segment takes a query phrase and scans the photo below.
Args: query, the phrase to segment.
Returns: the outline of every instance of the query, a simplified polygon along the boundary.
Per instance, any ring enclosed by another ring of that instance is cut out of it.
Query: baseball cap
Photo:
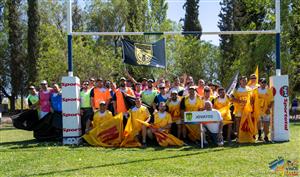
[[[41,83],[42,84],[47,84],[47,81],[46,80],[42,80]]]
[[[100,101],[99,105],[100,103],[100,105],[103,104],[105,105],[107,103],[104,101]]]
[[[174,89],[172,91],[171,89],[171,94],[178,94],[178,91]]]
[[[121,82],[122,80],[126,81],[126,78],[125,77],[121,77],[120,80]]]
[[[153,79],[148,79],[148,82],[150,82],[154,83]]]

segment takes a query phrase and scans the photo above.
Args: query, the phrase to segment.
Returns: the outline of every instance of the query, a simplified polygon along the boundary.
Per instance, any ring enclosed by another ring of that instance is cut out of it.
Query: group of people
[[[124,132],[129,129],[136,129],[134,136],[138,137],[142,146],[147,146],[147,140],[152,139],[156,132],[167,132],[172,134],[179,139],[187,143],[193,142],[197,144],[200,142],[200,125],[184,124],[184,112],[201,111],[216,111],[218,114],[218,122],[206,123],[204,125],[204,144],[212,143],[221,147],[224,143],[223,136],[229,144],[234,139],[239,143],[249,143],[257,141],[262,141],[269,142],[269,137],[270,120],[273,103],[273,96],[272,91],[269,87],[265,78],[258,79],[256,75],[252,74],[248,83],[245,76],[240,76],[238,86],[234,91],[232,95],[227,95],[225,89],[220,85],[213,83],[206,84],[203,79],[199,79],[196,85],[192,76],[176,77],[171,81],[162,78],[157,80],[143,78],[141,82],[137,82],[128,72],[125,77],[121,77],[117,84],[101,78],[91,78],[82,82],[80,94],[80,109],[82,134],[85,134],[104,123],[109,117],[123,113]],[[61,93],[58,85],[54,83],[53,88],[49,89],[46,81],[41,81],[41,89],[38,93],[34,87],[30,87],[30,94],[28,98],[30,107],[34,109],[39,107],[41,118],[48,112],[53,111],[61,112]],[[148,123],[151,127],[139,122],[141,121]],[[131,100],[133,104],[130,104],[128,100]],[[130,116],[130,126],[128,122]]]

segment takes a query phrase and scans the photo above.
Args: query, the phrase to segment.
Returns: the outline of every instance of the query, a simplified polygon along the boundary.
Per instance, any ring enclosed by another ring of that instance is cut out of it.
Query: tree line
[[[216,80],[225,86],[229,81],[235,71],[239,70],[244,75],[250,75],[258,64],[261,76],[267,77],[273,75],[275,71],[275,35],[220,35],[220,46],[216,46],[208,42],[201,40],[201,35],[188,35],[186,36],[166,36],[167,70],[144,67],[125,66],[122,62],[122,54],[120,37],[86,36],[73,36],[73,51],[74,73],[82,80],[92,77],[101,77],[115,80],[121,76],[125,68],[137,79],[142,77],[157,78],[163,75],[170,79],[185,73],[191,75],[196,79],[202,78],[208,81]],[[39,85],[39,81],[45,79],[49,82],[60,82],[62,76],[67,75],[66,11],[66,1],[11,0],[0,0],[0,80],[1,92],[10,99],[11,109],[15,110],[14,103],[16,98],[27,94],[28,85]],[[175,22],[167,18],[168,2],[164,0],[135,0],[85,1],[81,2],[74,0],[72,6],[73,31],[147,31],[151,32],[164,31],[203,31],[199,19],[199,10],[200,0],[187,0],[182,8],[186,11],[184,18],[179,22]],[[219,16],[218,26],[222,31],[235,30],[252,30],[273,29],[275,25],[274,0],[221,0],[221,10]],[[299,94],[300,82],[300,39],[299,35],[300,25],[300,19],[299,14],[300,2],[296,0],[281,1],[282,41],[281,55],[282,61],[282,73],[290,75],[290,88],[292,96]],[[124,36],[124,37],[142,42],[153,42],[163,37],[157,36]]]

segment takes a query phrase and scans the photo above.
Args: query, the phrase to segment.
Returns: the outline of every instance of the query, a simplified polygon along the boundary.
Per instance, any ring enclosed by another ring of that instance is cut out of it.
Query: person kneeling
[[[215,145],[222,146],[223,146],[224,142],[223,141],[222,131],[223,127],[222,119],[221,115],[219,111],[215,109],[212,109],[212,103],[210,101],[206,101],[205,104],[204,109],[205,107],[205,111],[216,111],[218,114],[218,122],[210,123],[205,124],[204,127],[207,133]],[[207,144],[207,141],[205,139],[205,134],[204,136],[204,144]]]
[[[147,130],[147,134],[150,139],[153,139],[153,134],[155,135],[157,140],[160,141],[160,137],[156,137],[158,136],[157,134],[158,132],[162,132],[169,133],[171,127],[172,121],[172,117],[170,113],[166,112],[166,103],[164,102],[160,102],[159,105],[159,111],[154,113],[154,122]]]

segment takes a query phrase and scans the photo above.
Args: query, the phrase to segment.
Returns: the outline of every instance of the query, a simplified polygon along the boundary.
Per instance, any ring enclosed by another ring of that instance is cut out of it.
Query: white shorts
[[[181,124],[182,124],[182,121],[183,120],[179,119],[175,121],[176,125]]]
[[[261,116],[261,121],[264,122],[270,122],[270,115],[263,115],[265,116]]]

